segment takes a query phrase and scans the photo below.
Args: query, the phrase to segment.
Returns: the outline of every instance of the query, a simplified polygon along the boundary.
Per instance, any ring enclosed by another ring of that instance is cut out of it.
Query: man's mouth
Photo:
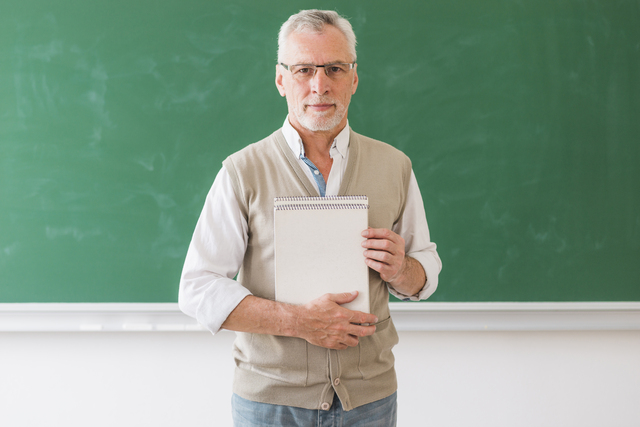
[[[329,103],[320,103],[316,104],[309,104],[305,107],[310,110],[313,111],[322,112],[331,109],[335,106],[335,104]]]

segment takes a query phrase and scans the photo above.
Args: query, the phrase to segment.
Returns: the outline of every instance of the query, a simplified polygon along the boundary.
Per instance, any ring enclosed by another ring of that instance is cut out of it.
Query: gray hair
[[[278,41],[278,62],[281,62],[281,56],[286,47],[287,40],[291,33],[321,33],[326,25],[331,25],[337,28],[346,37],[349,51],[355,63],[356,59],[356,37],[349,21],[334,11],[313,9],[311,10],[303,10],[298,13],[291,16],[282,26],[279,32]]]

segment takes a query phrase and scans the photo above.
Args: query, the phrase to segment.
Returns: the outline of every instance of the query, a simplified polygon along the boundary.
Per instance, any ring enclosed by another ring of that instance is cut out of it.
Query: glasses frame
[[[290,67],[305,66],[303,67],[314,68],[314,72],[312,76],[307,78],[311,79],[314,78],[317,72],[318,68],[323,68],[327,77],[331,78],[328,73],[327,68],[335,65],[345,65],[349,67],[349,71],[353,70],[356,64],[355,60],[354,62],[350,63],[334,62],[321,65],[307,64],[294,64],[290,65],[282,63],[278,64],[287,70],[294,76],[293,72],[290,69]]]

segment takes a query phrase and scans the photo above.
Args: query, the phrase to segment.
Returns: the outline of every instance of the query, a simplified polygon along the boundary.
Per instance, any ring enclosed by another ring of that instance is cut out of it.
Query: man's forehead
[[[331,26],[325,26],[322,32],[294,32],[289,35],[284,51],[284,56],[292,63],[305,63],[312,64],[317,62],[322,57],[322,63],[347,62],[351,62],[348,42],[345,36],[337,29]]]

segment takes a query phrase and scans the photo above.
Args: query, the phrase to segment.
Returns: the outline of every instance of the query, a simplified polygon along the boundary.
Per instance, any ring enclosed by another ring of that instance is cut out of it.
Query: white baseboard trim
[[[564,303],[548,302],[516,303],[455,303],[424,302],[420,303],[389,303],[394,323],[399,331],[575,331],[640,330],[640,302],[570,302]],[[0,303],[0,332],[154,332],[206,331],[195,320],[183,314],[175,303]]]

